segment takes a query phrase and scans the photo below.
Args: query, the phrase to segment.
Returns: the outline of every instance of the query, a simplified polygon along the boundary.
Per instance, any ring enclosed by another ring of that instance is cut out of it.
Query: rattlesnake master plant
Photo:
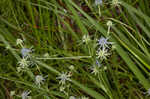
[[[9,83],[4,85],[0,84],[0,98],[5,99],[6,89],[9,88],[8,92],[12,98],[18,97],[22,91],[28,89],[32,90],[32,94],[28,91],[22,94],[22,98],[25,98],[29,96],[33,96],[37,99],[40,97],[40,99],[46,98],[55,99],[56,97],[59,99],[71,98],[76,99],[86,99],[87,96],[91,99],[122,99],[131,97],[135,99],[143,98],[144,99],[149,99],[149,91],[150,85],[147,77],[149,73],[149,36],[149,12],[149,8],[150,4],[149,0],[137,0],[134,3],[129,0],[63,0],[63,2],[60,0],[40,0],[37,2],[31,2],[34,0],[29,0],[25,3],[14,0],[0,0],[0,2],[5,1],[10,4],[10,9],[4,9],[6,7],[0,7],[0,11],[2,14],[0,18],[1,21],[0,26],[0,48],[0,71],[0,81]],[[29,58],[28,55],[32,52],[25,46],[29,46],[34,44],[35,50],[34,57]],[[32,60],[37,64],[30,68],[25,61],[31,62]],[[20,39],[14,44],[15,39],[21,36],[26,38],[26,42]],[[27,66],[28,72],[19,73],[14,70],[19,67],[18,71],[23,71]],[[49,74],[47,83],[42,75],[42,74]],[[65,71],[68,73],[61,75],[61,71]],[[78,41],[83,40],[82,44],[78,45]],[[88,34],[81,39],[80,35]],[[10,90],[15,90],[15,94],[10,92]],[[97,59],[101,63],[95,63]],[[20,60],[24,58],[28,58],[23,61]],[[39,59],[43,56],[46,59]],[[3,50],[6,46],[8,50]],[[18,28],[23,28],[20,30],[18,32]],[[111,56],[107,53],[113,53]],[[94,68],[89,69],[91,65]],[[20,26],[23,22],[25,25]],[[99,41],[95,40],[100,37]],[[116,46],[111,43],[115,42]],[[1,9],[6,10],[2,12]],[[48,54],[42,55],[45,53],[50,53]],[[11,17],[7,16],[11,14]],[[86,97],[80,97],[85,95]],[[59,81],[59,83],[55,82]],[[37,87],[34,86],[41,86]]]

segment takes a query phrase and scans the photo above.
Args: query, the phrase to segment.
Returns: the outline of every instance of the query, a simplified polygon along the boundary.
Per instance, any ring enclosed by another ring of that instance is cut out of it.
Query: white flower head
[[[102,37],[98,40],[98,46],[99,44],[100,48],[109,48],[109,45],[113,44],[113,42],[109,42],[108,39],[110,38],[106,38]]]
[[[100,5],[104,2],[102,0],[95,0],[95,5]]]
[[[109,20],[110,21],[106,21],[108,22],[106,23],[108,27],[110,27],[114,24],[111,23],[113,22]]]
[[[82,39],[83,43],[87,43],[86,44],[90,41],[90,37],[87,33],[86,35],[84,35]]]
[[[37,75],[35,78],[35,84],[39,86],[40,87],[42,83],[43,85],[45,78],[41,75]]]
[[[72,71],[76,68],[72,65],[70,65],[69,69]]]
[[[96,60],[96,64],[94,64],[90,69],[93,71],[91,73],[95,75],[97,75],[99,73],[99,69],[101,66],[101,65],[98,60]]]
[[[30,91],[24,91],[21,95],[22,99],[29,99],[30,97],[31,96],[27,96],[32,92]]]
[[[27,58],[24,58],[20,59],[20,61],[18,63],[21,69],[22,68],[23,69],[28,68],[29,64],[30,66],[30,61],[27,60]]]
[[[115,6],[115,7],[120,5],[122,3],[117,0],[112,0],[112,5]]]
[[[110,55],[110,53],[106,50],[108,49],[103,48],[98,50],[96,55],[99,56],[97,57],[103,60],[104,58],[104,60],[108,58],[106,57]]]
[[[30,52],[32,52],[32,50],[27,48],[22,48],[21,51],[22,57],[26,57],[29,56]]]
[[[17,39],[16,41],[16,45],[22,45],[23,44],[23,40],[21,39]]]
[[[92,66],[91,70],[93,71],[91,73],[95,75],[97,75],[99,72],[99,68],[96,66]]]
[[[74,96],[70,96],[69,99],[76,99],[76,97]]]
[[[64,72],[60,74],[59,75],[56,79],[57,79],[61,80],[59,82],[59,84],[65,85],[66,81],[71,81],[70,77],[72,76],[66,72],[65,74]]]

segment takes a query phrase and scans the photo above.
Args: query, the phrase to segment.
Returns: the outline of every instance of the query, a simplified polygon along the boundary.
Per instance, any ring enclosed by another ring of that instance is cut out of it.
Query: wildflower
[[[68,68],[72,71],[75,69],[73,65],[72,65]]]
[[[112,25],[112,21],[108,21],[107,24],[108,28],[107,35],[111,34],[110,33],[110,28],[111,28],[113,24]]]
[[[109,47],[107,46],[112,44],[112,42],[108,42],[108,39],[110,38],[106,38],[102,37],[98,40],[98,46],[99,44],[100,48],[106,48],[104,47],[108,48]]]
[[[22,48],[21,51],[22,57],[24,57],[28,56],[31,51],[31,49],[26,48]]]
[[[72,96],[70,96],[69,99],[76,99],[76,97]]]
[[[91,68],[92,72],[91,73],[95,75],[97,75],[99,73],[99,69],[101,66],[101,65],[97,59],[96,61],[96,65],[92,66]]]
[[[42,75],[37,75],[35,78],[35,82],[37,86],[38,84],[39,88],[41,85],[41,83],[42,85],[44,80],[45,80]]]
[[[56,78],[59,79],[60,79],[59,84],[60,84],[64,85],[66,82],[67,81],[71,81],[70,77],[72,76],[66,73],[68,72],[64,73],[64,72],[58,75],[60,76]]]
[[[112,5],[116,7],[116,6],[120,6],[118,5],[122,3],[117,0],[112,0]]]
[[[101,5],[102,4],[102,0],[95,0],[95,5]]]
[[[99,72],[99,68],[96,66],[94,66],[91,68],[92,72],[91,73],[95,75],[97,75]]]
[[[108,53],[107,49],[103,48],[104,49],[99,49],[97,52],[98,58],[101,58],[103,61],[103,59],[107,59],[107,55],[108,56],[111,54],[109,53]]]
[[[32,92],[30,91],[24,91],[21,95],[22,99],[29,99],[30,96],[27,96]]]
[[[27,60],[27,58],[22,58],[18,63],[21,69],[22,68],[23,69],[28,67],[30,65],[30,61]]]
[[[16,40],[16,45],[20,45],[23,49],[23,40],[19,39]]]
[[[110,27],[114,24],[111,23],[113,22],[109,20],[107,23],[107,26]]]
[[[90,40],[90,38],[88,34],[86,35],[84,35],[82,39],[83,42],[87,44]]]

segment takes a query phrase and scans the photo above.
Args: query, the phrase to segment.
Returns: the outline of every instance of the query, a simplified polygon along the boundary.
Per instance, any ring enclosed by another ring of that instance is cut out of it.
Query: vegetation
[[[150,99],[150,90],[150,39],[150,0],[0,0],[0,75],[0,99],[75,99]]]

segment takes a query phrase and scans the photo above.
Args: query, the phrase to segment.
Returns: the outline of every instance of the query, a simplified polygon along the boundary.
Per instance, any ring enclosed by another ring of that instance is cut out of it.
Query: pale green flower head
[[[66,81],[71,81],[70,77],[72,76],[66,72],[65,74],[64,72],[60,74],[59,75],[56,79],[57,79],[61,80],[59,82],[59,84],[65,85],[66,83]]]

